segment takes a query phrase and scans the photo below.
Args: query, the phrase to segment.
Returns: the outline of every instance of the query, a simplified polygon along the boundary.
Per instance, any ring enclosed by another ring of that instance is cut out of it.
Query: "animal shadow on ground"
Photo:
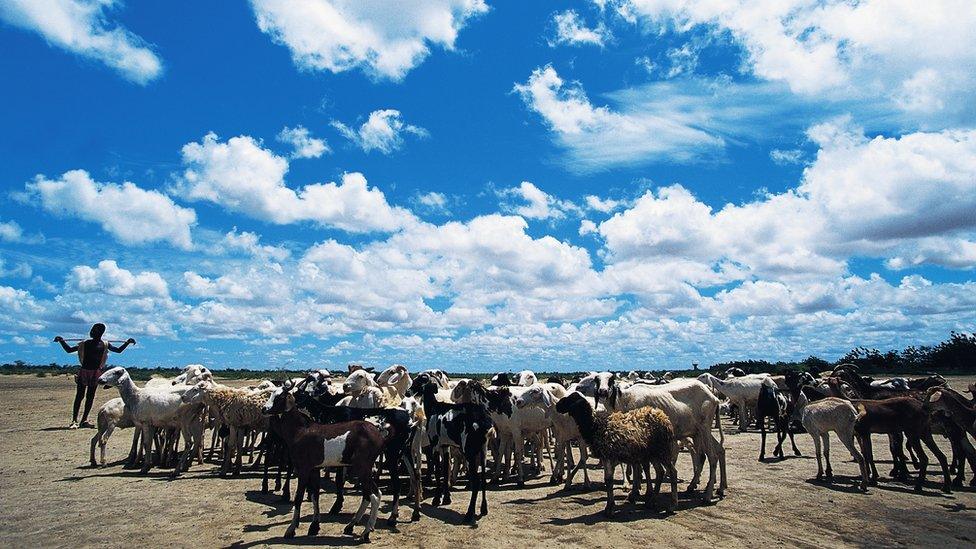
[[[543,523],[548,525],[563,526],[575,524],[591,525],[608,522],[618,522],[623,523],[649,519],[664,519],[671,515],[665,512],[666,499],[671,496],[663,492],[655,497],[656,508],[652,509],[644,507],[642,498],[636,503],[630,503],[622,496],[615,497],[615,512],[613,517],[609,518],[604,515],[604,508],[603,504],[606,500],[605,496],[599,495],[590,498],[574,497],[567,500],[571,503],[583,506],[589,506],[598,505],[598,510],[575,517],[567,518],[553,517]],[[679,492],[679,498],[675,513],[706,505],[697,494],[687,495]]]
[[[280,495],[270,492],[264,493],[259,490],[246,490],[245,497],[248,501],[269,506],[263,513],[265,517],[272,517],[291,514],[293,503],[289,501],[282,501]]]

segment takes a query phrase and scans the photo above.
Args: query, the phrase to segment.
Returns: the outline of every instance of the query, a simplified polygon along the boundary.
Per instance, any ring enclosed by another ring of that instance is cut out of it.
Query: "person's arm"
[[[108,345],[108,349],[116,353],[122,353],[130,344],[134,344],[137,342],[132,338],[127,339],[120,347],[116,347],[109,343]]]
[[[54,341],[60,344],[66,353],[73,353],[79,350],[79,346],[69,346],[64,339],[60,336],[55,336]]]

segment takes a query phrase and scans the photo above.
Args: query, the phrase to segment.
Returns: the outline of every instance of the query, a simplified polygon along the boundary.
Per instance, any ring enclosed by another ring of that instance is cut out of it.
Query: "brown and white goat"
[[[301,506],[306,489],[310,489],[313,508],[313,518],[307,534],[313,536],[319,532],[319,493],[320,469],[327,467],[345,468],[351,478],[355,479],[363,495],[363,500],[354,518],[344,529],[344,533],[351,535],[354,527],[363,517],[367,504],[370,504],[370,516],[361,538],[363,542],[368,542],[370,533],[374,530],[379,505],[380,493],[373,474],[374,465],[382,450],[384,440],[379,428],[367,421],[352,421],[327,425],[312,422],[307,416],[296,409],[294,395],[290,393],[291,383],[287,383],[270,395],[262,411],[270,417],[269,426],[272,431],[283,440],[288,449],[298,482],[295,493],[293,518],[283,537],[289,538],[294,536],[301,516]]]

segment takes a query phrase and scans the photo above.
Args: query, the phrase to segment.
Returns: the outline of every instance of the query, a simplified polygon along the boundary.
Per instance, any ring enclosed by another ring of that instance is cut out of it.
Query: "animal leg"
[[[298,485],[295,492],[295,495],[293,511],[293,517],[291,522],[287,528],[284,535],[285,538],[291,538],[295,536],[295,532],[298,526],[301,514],[301,507],[305,494],[307,479],[307,474],[298,476]]]
[[[947,464],[945,456],[936,444],[930,432],[922,435],[922,440],[935,456],[941,466],[943,474],[944,482],[942,491],[949,494],[951,491]],[[920,443],[918,446],[918,452],[920,455],[920,459],[923,454]]]

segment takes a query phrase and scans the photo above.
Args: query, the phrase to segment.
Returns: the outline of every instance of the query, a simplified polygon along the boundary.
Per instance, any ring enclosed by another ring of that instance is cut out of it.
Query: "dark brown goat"
[[[942,491],[951,492],[948,465],[945,456],[935,443],[932,434],[929,415],[922,402],[913,397],[896,397],[882,400],[856,400],[852,401],[859,413],[854,429],[862,448],[866,462],[871,467],[871,483],[876,485],[878,474],[874,461],[871,440],[871,433],[906,435],[908,445],[919,458],[919,471],[915,486],[915,491],[921,491],[926,474],[928,459],[921,445],[922,441],[935,456],[942,469],[944,480]]]
[[[310,490],[313,508],[313,518],[307,534],[313,536],[319,532],[319,491],[320,469],[324,467],[341,467],[347,469],[349,476],[356,480],[363,495],[363,500],[353,520],[346,527],[343,533],[352,534],[354,525],[360,521],[368,504],[370,504],[370,516],[361,538],[363,542],[368,542],[375,525],[380,495],[373,473],[374,465],[383,448],[384,440],[379,428],[367,421],[352,421],[327,425],[312,422],[307,416],[296,409],[294,395],[290,394],[291,385],[287,384],[273,392],[263,409],[264,413],[270,416],[270,428],[286,444],[297,479],[297,487],[295,493],[293,518],[284,535],[287,539],[294,536],[301,516],[301,507],[306,488]]]

